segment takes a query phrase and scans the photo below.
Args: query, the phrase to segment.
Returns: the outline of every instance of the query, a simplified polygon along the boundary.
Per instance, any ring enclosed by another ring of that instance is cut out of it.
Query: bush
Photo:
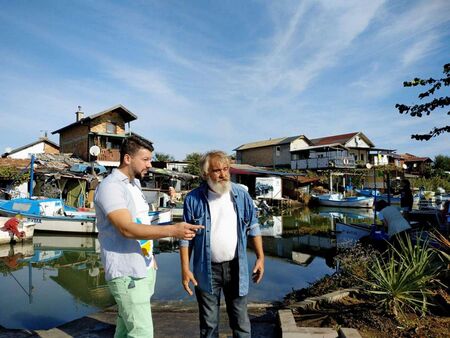
[[[374,257],[380,253],[375,250],[370,246],[364,246],[360,243],[357,243],[356,245],[350,248],[344,249],[338,252],[338,254],[335,258],[335,260],[339,269],[339,272],[347,278],[352,279],[352,283],[355,284],[355,283],[360,284],[362,280],[368,279],[369,275],[369,269],[374,261]]]
[[[431,178],[421,178],[411,179],[411,183],[414,188],[418,188],[424,186],[425,190],[432,191],[436,191],[438,187],[439,187],[443,188],[446,192],[450,192],[450,180],[447,176],[447,178],[439,177],[433,177]]]
[[[390,245],[385,257],[375,257],[374,263],[369,270],[369,279],[365,280],[365,284],[369,287],[368,292],[376,295],[379,299],[379,303],[383,305],[387,311],[394,314],[397,318],[404,317],[405,310],[409,310],[424,315],[427,313],[427,308],[430,304],[428,300],[433,293],[432,289],[435,284],[437,275],[442,266],[436,264],[435,251],[429,245],[428,239],[422,240],[419,238],[414,245],[407,235],[399,241],[398,248]]]

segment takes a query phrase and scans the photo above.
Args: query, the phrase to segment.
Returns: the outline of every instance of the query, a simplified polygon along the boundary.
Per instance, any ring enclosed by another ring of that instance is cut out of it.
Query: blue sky
[[[120,103],[137,115],[139,119],[132,123],[132,129],[155,143],[156,151],[168,153],[181,161],[187,153],[218,149],[230,152],[241,144],[266,139],[303,134],[310,138],[359,131],[364,132],[377,146],[434,158],[438,154],[450,155],[450,134],[424,142],[410,140],[411,133],[427,132],[435,125],[449,125],[450,117],[441,111],[422,118],[400,115],[394,107],[396,103],[417,103],[418,88],[403,88],[402,82],[416,77],[441,77],[443,64],[450,62],[450,0],[403,1],[360,0],[268,1],[122,1],[0,0],[0,119],[1,123],[0,154],[8,147],[18,147],[36,140],[46,129],[49,133],[75,121],[76,106],[81,105],[85,115],[94,114]],[[58,142],[58,135],[50,135],[51,140]],[[450,95],[447,87],[440,95]]]

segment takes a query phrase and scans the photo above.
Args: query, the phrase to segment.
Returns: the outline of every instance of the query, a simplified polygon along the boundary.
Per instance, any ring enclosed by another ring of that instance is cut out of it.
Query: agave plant
[[[414,245],[409,238],[400,241],[399,249],[391,245],[388,251],[386,259],[375,257],[373,266],[369,271],[370,278],[364,282],[370,287],[368,292],[378,295],[380,303],[397,317],[404,317],[405,310],[410,310],[425,315],[429,304],[428,299],[433,293],[431,288],[435,281],[440,267],[433,264],[435,252],[428,245],[428,240],[417,241]]]
[[[450,264],[450,256],[448,252],[450,252],[450,239],[444,236],[443,234],[438,231],[435,231],[437,232],[431,234],[431,238],[435,240],[440,245],[441,249],[436,249],[443,259],[444,260],[445,260],[447,264]]]

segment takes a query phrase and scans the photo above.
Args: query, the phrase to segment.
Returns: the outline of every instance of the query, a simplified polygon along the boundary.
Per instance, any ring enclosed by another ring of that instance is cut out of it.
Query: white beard
[[[220,195],[223,195],[230,192],[231,188],[231,183],[230,181],[214,182],[209,176],[207,179],[207,183],[210,189],[214,191],[216,193]]]

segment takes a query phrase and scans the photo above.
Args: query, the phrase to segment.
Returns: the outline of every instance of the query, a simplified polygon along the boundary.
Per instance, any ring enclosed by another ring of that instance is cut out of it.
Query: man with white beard
[[[202,224],[206,228],[198,230],[195,238],[191,241],[180,241],[180,250],[182,281],[183,287],[189,295],[193,294],[189,284],[193,282],[199,308],[200,326],[200,337],[218,337],[219,316],[221,291],[223,291],[230,325],[233,332],[233,337],[251,337],[251,328],[247,308],[247,297],[249,286],[249,275],[246,249],[248,236],[252,241],[253,247],[257,258],[252,271],[252,278],[255,283],[260,283],[264,273],[264,257],[261,234],[252,199],[246,190],[240,186],[230,182],[230,175],[229,171],[230,163],[228,156],[223,151],[210,151],[203,156],[200,162],[201,177],[206,181],[187,195],[184,204],[184,221],[193,224]],[[193,252],[193,273],[190,269],[190,257]]]

